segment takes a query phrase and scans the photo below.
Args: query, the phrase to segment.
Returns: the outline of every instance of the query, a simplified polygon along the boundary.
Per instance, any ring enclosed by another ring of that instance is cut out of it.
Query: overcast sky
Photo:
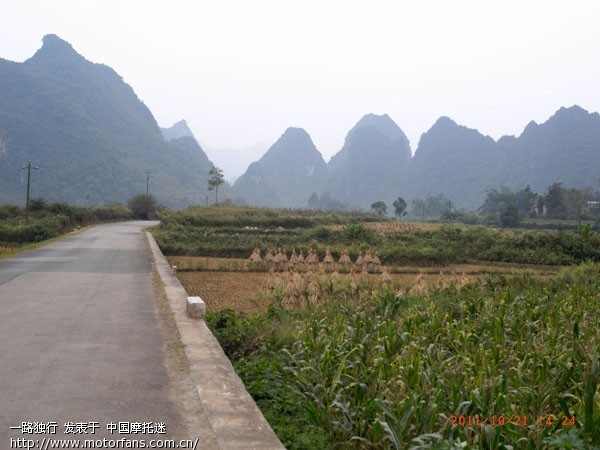
[[[44,34],[57,34],[88,60],[109,65],[121,75],[153,113],[160,126],[167,127],[184,118],[197,138],[211,148],[238,148],[262,142],[271,146],[290,125],[306,129],[326,160],[341,149],[346,133],[365,113],[388,114],[408,136],[414,153],[420,137],[442,115],[497,139],[503,135],[519,135],[529,121],[544,122],[561,106],[579,105],[592,112],[600,111],[600,2],[596,0],[544,1],[420,0],[406,1],[268,0],[3,0],[0,10],[0,58],[23,62],[41,47]],[[209,157],[227,170],[228,164],[209,152]]]

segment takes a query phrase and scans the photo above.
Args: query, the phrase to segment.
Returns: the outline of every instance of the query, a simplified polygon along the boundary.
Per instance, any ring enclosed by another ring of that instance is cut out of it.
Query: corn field
[[[285,379],[299,399],[309,427],[316,427],[324,433],[329,448],[383,449],[428,448],[516,449],[565,448],[592,449],[600,446],[600,395],[598,391],[600,338],[600,285],[598,264],[585,265],[564,270],[549,282],[527,275],[510,279],[495,277],[478,281],[459,289],[448,287],[423,296],[403,295],[384,290],[349,295],[346,290],[339,290],[339,297],[322,304],[307,304],[293,323],[293,338],[278,353]],[[304,448],[291,443],[290,448]]]

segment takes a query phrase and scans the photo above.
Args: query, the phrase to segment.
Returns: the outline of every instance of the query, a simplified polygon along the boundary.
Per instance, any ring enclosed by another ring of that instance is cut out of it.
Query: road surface
[[[0,260],[0,448],[26,448],[17,444],[36,441],[39,448],[46,443],[43,438],[99,439],[197,439],[198,429],[191,433],[174,388],[156,294],[153,289],[151,258],[142,229],[149,222],[127,222],[96,227],[15,257]],[[197,448],[211,447],[201,443]]]

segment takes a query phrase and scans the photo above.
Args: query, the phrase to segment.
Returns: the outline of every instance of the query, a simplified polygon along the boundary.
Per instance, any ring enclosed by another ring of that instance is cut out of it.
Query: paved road
[[[167,435],[139,434],[125,437],[189,439],[179,408],[174,403],[165,362],[164,340],[159,323],[156,303],[152,287],[152,268],[144,234],[139,231],[149,222],[129,222],[96,227],[17,257],[0,260],[0,448],[10,448],[10,438],[41,439],[50,435],[23,435],[20,428],[23,422],[57,423],[57,437],[62,437],[66,422],[88,424],[88,434],[97,422],[98,428],[94,436],[78,434],[68,436],[77,439],[110,437],[117,439],[124,436],[107,432],[108,423],[165,423]]]

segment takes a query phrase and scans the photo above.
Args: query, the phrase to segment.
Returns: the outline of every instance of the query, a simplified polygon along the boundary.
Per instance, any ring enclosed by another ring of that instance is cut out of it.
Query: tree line
[[[546,192],[541,194],[533,191],[529,185],[517,191],[513,191],[503,185],[500,189],[493,189],[486,191],[486,197],[482,205],[473,213],[469,213],[456,207],[454,203],[442,194],[420,198],[413,199],[410,210],[403,197],[398,197],[393,203],[393,211],[396,219],[400,219],[407,215],[414,219],[423,221],[430,220],[458,220],[475,223],[480,222],[499,225],[503,227],[515,227],[520,225],[523,220],[540,218],[564,220],[598,220],[600,213],[600,191],[587,187],[579,189],[575,188],[564,188],[561,182],[555,182],[547,188]],[[380,216],[385,216],[388,212],[388,206],[384,201],[379,200],[371,203],[371,211]]]

